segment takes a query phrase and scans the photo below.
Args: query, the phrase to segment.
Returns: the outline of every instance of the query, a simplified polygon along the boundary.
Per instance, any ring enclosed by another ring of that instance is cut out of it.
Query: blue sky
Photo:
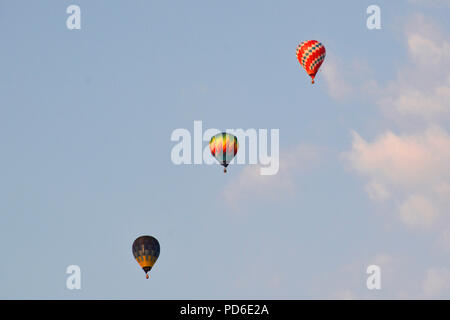
[[[202,299],[421,298],[450,296],[450,202],[450,104],[449,1],[324,1],[320,2],[281,1],[24,1],[0,0],[0,33],[3,45],[0,54],[0,175],[0,299]],[[256,166],[234,165],[225,176],[219,166],[172,164],[170,134],[179,127],[193,131],[194,120],[202,120],[204,128],[280,129],[280,173],[274,177],[255,175]],[[313,86],[295,58],[296,45],[307,39],[319,39],[327,48],[327,57]],[[162,251],[148,282],[131,255],[132,240],[144,233],[157,237]],[[365,270],[369,264],[381,265],[382,290],[367,291]],[[81,266],[82,290],[66,289],[66,267],[73,264]],[[366,8],[372,4],[380,5],[382,30],[366,29]],[[81,7],[81,30],[66,29],[66,8],[73,3]]]

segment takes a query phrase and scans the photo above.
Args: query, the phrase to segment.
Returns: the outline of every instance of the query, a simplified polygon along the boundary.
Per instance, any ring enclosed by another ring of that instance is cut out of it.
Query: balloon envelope
[[[325,48],[323,44],[315,40],[309,40],[305,41],[298,45],[296,53],[298,61],[303,67],[308,74],[312,79],[312,83],[314,83],[314,79],[316,75],[326,56],[326,52]]]
[[[133,255],[134,257],[146,274],[151,270],[159,256],[160,252],[160,247],[159,243],[157,239],[151,236],[140,236],[133,242],[132,249]]]
[[[220,164],[226,168],[230,162],[233,159],[237,152],[239,147],[237,138],[233,135],[228,133],[222,132],[212,137],[209,144],[211,153]],[[224,170],[226,173],[226,169]]]

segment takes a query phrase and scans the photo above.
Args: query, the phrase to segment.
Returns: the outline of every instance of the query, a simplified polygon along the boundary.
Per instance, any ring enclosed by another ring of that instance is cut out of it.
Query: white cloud
[[[421,15],[415,15],[409,21],[405,28],[405,33],[408,57],[404,66],[397,71],[395,80],[383,89],[383,97],[378,100],[378,104],[387,115],[399,122],[408,122],[412,120],[426,122],[443,122],[447,123],[450,117],[450,48],[449,35],[443,34],[435,23]]]
[[[393,265],[395,265],[396,262],[393,256],[389,254],[385,253],[379,253],[370,259],[370,262],[376,265],[378,265],[382,268],[385,269],[391,269]]]
[[[409,0],[411,3],[425,5],[450,5],[450,0]]]
[[[341,268],[336,270],[335,273],[325,276],[323,280],[328,284],[328,288],[331,292],[330,297],[333,299],[371,299],[393,297],[399,295],[401,290],[410,288],[405,281],[410,280],[404,269],[407,264],[405,259],[401,258],[397,255],[394,255],[384,252],[379,253],[362,259],[357,259],[348,263]],[[380,268],[381,276],[381,290],[368,290],[366,282],[370,274],[366,273],[369,265],[375,265]]]
[[[346,153],[344,157],[355,171],[368,179],[366,190],[371,199],[377,201],[384,201],[389,200],[398,207],[392,211],[397,212],[397,218],[407,226],[412,228],[425,229],[434,226],[440,216],[444,216],[450,222],[448,215],[450,210],[449,200],[450,190],[450,136],[446,130],[436,127],[432,127],[421,133],[408,135],[397,135],[391,132],[384,133],[372,142],[367,142],[357,133],[353,131],[353,141],[351,151]]]
[[[343,101],[356,96],[359,93],[363,92],[368,93],[377,90],[375,82],[367,79],[372,76],[372,71],[367,61],[360,59],[353,59],[347,62],[343,62],[330,51],[327,55],[326,65],[324,65],[322,73],[325,81],[328,93],[332,98],[339,101]]]
[[[331,54],[323,68],[323,73],[327,86],[329,95],[335,100],[340,101],[350,98],[364,100],[369,96],[390,120],[395,123],[404,125],[438,123],[446,125],[450,119],[450,38],[448,34],[444,34],[434,22],[418,14],[409,19],[404,31],[407,56],[404,62],[399,68],[390,70],[394,77],[387,85],[381,85],[373,79],[369,65],[356,59],[349,63],[343,63]]]
[[[260,175],[260,165],[254,165],[246,166],[235,180],[233,180],[232,186],[227,186],[223,192],[223,196],[231,206],[240,206],[241,203],[246,202],[249,197],[267,200],[277,201],[286,196],[292,195],[295,191],[296,185],[295,180],[297,175],[311,166],[319,160],[319,149],[311,146],[301,145],[291,149],[280,152],[280,169],[277,175],[269,176]]]
[[[357,300],[359,299],[357,295],[351,290],[349,289],[343,289],[337,291],[331,295],[331,299],[336,300]]]
[[[329,95],[336,100],[342,100],[344,99],[353,93],[354,89],[350,84],[342,78],[343,73],[341,65],[333,55],[328,54],[326,64],[326,68],[324,68],[322,73],[326,84]]]
[[[399,212],[401,220],[408,226],[414,228],[427,229],[433,226],[437,219],[438,213],[431,200],[419,194],[415,194],[410,196],[400,205]]]
[[[393,70],[393,79],[386,85],[381,85],[370,79],[361,84],[346,81],[353,98],[363,99],[370,93],[372,98],[393,129],[384,131],[373,139],[367,140],[356,132],[352,132],[352,146],[350,151],[344,153],[344,158],[353,170],[363,178],[368,197],[382,207],[384,212],[388,213],[387,219],[398,221],[402,226],[432,235],[445,250],[450,251],[450,66],[450,36],[437,27],[433,21],[419,14],[411,18],[404,31],[407,56],[397,70]],[[394,256],[376,257],[364,262],[378,264],[372,261],[378,260],[382,270],[382,295],[397,298],[443,297],[450,295],[450,269],[445,267],[441,268],[429,268],[417,265],[416,257],[401,259],[398,253]],[[334,291],[345,297],[345,293],[371,298],[373,294],[361,289],[361,278],[341,285]],[[338,276],[347,280],[352,279],[351,274],[359,272],[364,261],[360,261]],[[329,92],[334,99],[339,100],[343,97]],[[333,68],[343,70],[343,66],[339,64]],[[449,5],[450,1],[439,1]]]
[[[439,197],[442,201],[450,202],[450,184],[446,182],[443,182],[437,185],[435,190]]]
[[[392,115],[393,117],[420,117],[424,120],[436,120],[438,117],[443,116],[448,117],[450,114],[449,100],[450,102],[450,77],[441,84],[437,84],[429,89],[425,87],[421,89],[414,87],[407,83],[403,84],[396,84],[392,86],[391,90],[393,93],[379,100],[378,104],[383,108],[385,112]],[[399,121],[400,118],[395,119]]]
[[[397,187],[413,188],[425,183],[427,184],[445,181],[450,177],[450,136],[445,129],[437,127],[432,127],[419,134],[407,135],[397,135],[389,131],[376,138],[372,143],[366,141],[357,133],[353,131],[353,137],[352,150],[346,156],[352,166],[360,173],[368,177],[373,181],[387,185],[393,185]]]
[[[390,193],[389,192],[383,184],[378,183],[374,181],[372,181],[366,185],[366,191],[371,199],[375,201],[382,202],[386,200],[390,197]]]
[[[449,252],[450,252],[450,227],[446,227],[441,233],[438,239],[437,240],[438,244],[444,251]]]
[[[449,292],[450,286],[450,269],[446,268],[431,268],[426,271],[425,278],[423,282],[423,293],[428,297],[432,298]]]
[[[388,118],[393,120],[392,125],[404,129],[406,125],[411,133],[405,134],[397,134],[389,130],[378,136],[370,143],[354,131],[351,151],[345,154],[349,164],[355,171],[367,179],[365,188],[370,199],[376,202],[391,204],[390,211],[396,213],[396,218],[406,226],[415,229],[439,229],[442,234],[440,244],[447,243],[450,249],[450,235],[448,242],[443,234],[446,228],[450,229],[450,136],[448,130],[450,115],[450,48],[449,35],[444,34],[434,22],[421,15],[411,16],[404,32],[407,49],[407,59],[403,67],[399,68],[390,84],[384,87],[373,85],[377,94],[373,96],[377,104]],[[358,95],[363,96],[368,92],[361,87],[357,91]]]
[[[379,298],[388,299],[410,299],[439,298],[448,299],[450,292],[450,268],[446,267],[422,267],[409,257],[391,253],[381,253],[365,259],[354,260],[335,272],[324,277],[326,282],[329,286],[331,299],[375,299]],[[371,290],[367,289],[365,281],[369,275],[365,272],[368,265],[376,265],[380,267],[381,275],[381,290]]]

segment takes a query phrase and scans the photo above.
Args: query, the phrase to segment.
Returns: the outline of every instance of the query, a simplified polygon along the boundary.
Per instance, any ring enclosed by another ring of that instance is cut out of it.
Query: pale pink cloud
[[[343,61],[337,57],[335,53],[331,50],[327,53],[326,64],[323,67],[323,71],[322,71],[328,94],[334,99],[338,101],[343,101],[352,99],[357,97],[363,93],[363,94],[376,92],[378,90],[376,82],[369,79],[373,76],[373,71],[368,62],[363,59],[354,58],[349,61]]]
[[[366,259],[355,259],[337,270],[326,279],[330,290],[330,298],[335,299],[376,299],[381,297],[385,299],[416,299],[443,298],[447,299],[450,294],[450,268],[446,267],[429,266],[425,267],[420,266],[410,257],[399,254],[385,253],[382,252]],[[381,276],[381,290],[368,290],[364,282],[369,275],[365,272],[368,265],[376,265],[380,268]]]
[[[301,173],[306,171],[319,161],[321,151],[320,148],[306,145],[300,145],[280,152],[280,167],[279,172],[275,175],[260,175],[260,165],[251,165],[247,166],[241,171],[239,175],[230,185],[225,187],[223,192],[223,196],[231,207],[239,207],[244,203],[248,202],[249,198],[267,201],[281,201],[286,198],[294,195],[298,184],[296,180]]]
[[[329,53],[327,57],[326,65],[323,69],[322,74],[327,87],[328,93],[333,99],[338,100],[343,100],[352,95],[355,90],[349,82],[344,80],[342,75],[344,74],[342,64],[334,55]]]
[[[366,191],[371,199],[378,202],[382,202],[390,198],[390,194],[386,187],[382,184],[375,181],[370,181],[366,186]]]
[[[441,30],[431,19],[427,19],[423,15],[417,14],[410,17],[404,29],[405,43],[407,51],[407,56],[403,63],[388,72],[393,75],[393,79],[386,84],[377,83],[372,76],[370,65],[352,57],[350,62],[343,62],[332,54],[327,57],[327,64],[322,68],[329,95],[334,99],[340,101],[351,98],[364,101],[368,98],[375,102],[386,117],[398,125],[409,126],[424,123],[428,125],[432,123],[447,124],[450,118],[450,37]]]
[[[404,224],[410,227],[418,229],[428,229],[432,227],[435,223],[437,219],[439,214],[432,201],[426,197],[420,194],[413,194],[406,199],[400,206],[398,210],[399,210],[400,218]]]
[[[431,5],[433,6],[438,5],[449,5],[450,7],[450,0],[408,0],[412,3],[417,4],[430,6]]]
[[[429,268],[426,272],[425,277],[423,281],[423,292],[426,297],[432,298],[450,292],[450,269],[440,267],[442,268]]]
[[[397,135],[390,131],[381,135],[372,142],[366,142],[358,133],[353,132],[352,150],[345,155],[353,168],[360,173],[368,177],[373,181],[382,181],[388,185],[400,186],[405,188],[414,187],[421,184],[435,183],[442,180],[450,178],[450,136],[446,130],[436,127],[432,127],[422,133],[410,135]]]
[[[418,14],[411,17],[405,27],[405,34],[408,58],[404,65],[397,70],[395,79],[383,89],[382,97],[376,101],[385,114],[399,123],[407,123],[411,121],[432,122],[438,123],[450,120],[450,46],[449,35],[444,33],[431,19],[427,19],[422,15]]]
[[[353,170],[367,179],[366,188],[369,198],[377,202],[387,202],[391,204],[391,210],[395,215],[396,219],[409,228],[427,230],[437,227],[441,228],[450,224],[450,203],[448,195],[450,194],[450,134],[445,130],[438,127],[432,127],[420,133],[405,135],[398,135],[389,131],[377,137],[371,142],[365,140],[357,133],[353,131],[353,138],[352,149],[344,154],[344,158]]]

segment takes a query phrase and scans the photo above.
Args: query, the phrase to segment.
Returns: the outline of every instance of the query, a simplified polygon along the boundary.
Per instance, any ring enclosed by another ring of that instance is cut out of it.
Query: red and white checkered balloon
[[[317,73],[325,58],[326,52],[325,48],[323,44],[315,40],[309,40],[301,43],[297,48],[297,58],[299,62],[303,67],[308,74],[312,79],[312,83],[314,83],[314,79]]]

